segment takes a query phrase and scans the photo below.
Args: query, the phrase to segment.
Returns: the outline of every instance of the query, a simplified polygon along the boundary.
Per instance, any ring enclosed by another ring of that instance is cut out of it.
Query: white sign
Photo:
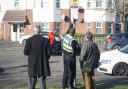
[[[73,22],[73,19],[78,19],[78,8],[70,8],[71,21]]]

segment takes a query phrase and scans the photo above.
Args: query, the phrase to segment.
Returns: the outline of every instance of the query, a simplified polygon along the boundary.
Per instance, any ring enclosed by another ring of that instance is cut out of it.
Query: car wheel
[[[26,43],[26,39],[25,39],[22,41],[22,45],[25,46]]]
[[[113,75],[116,76],[127,76],[128,74],[128,64],[121,62],[122,63],[117,63],[113,68]]]
[[[120,49],[122,47],[119,45],[115,45],[111,48],[114,49]]]

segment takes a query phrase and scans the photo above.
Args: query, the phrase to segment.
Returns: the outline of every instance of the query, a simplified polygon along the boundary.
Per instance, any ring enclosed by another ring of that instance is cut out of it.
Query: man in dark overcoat
[[[40,89],[46,89],[46,76],[50,76],[50,72],[49,59],[51,55],[51,48],[50,43],[48,39],[43,37],[39,34],[39,32],[36,33],[38,34],[33,35],[33,36],[26,40],[26,44],[24,48],[24,55],[28,56],[28,68],[29,84],[29,89],[35,89],[36,82],[39,77]]]
[[[83,77],[85,84],[86,88],[84,89],[96,89],[95,79],[94,70],[96,68],[100,65],[99,64],[98,62],[100,58],[100,52],[98,48],[98,47],[94,41],[93,43],[93,34],[91,32],[87,32],[86,34],[86,38],[87,40],[83,45],[81,50],[80,59],[80,63],[83,75]]]

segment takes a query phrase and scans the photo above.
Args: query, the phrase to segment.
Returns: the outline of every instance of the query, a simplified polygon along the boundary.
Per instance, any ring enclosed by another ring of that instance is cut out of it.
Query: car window
[[[48,38],[48,32],[43,32],[40,34],[44,37]],[[56,33],[55,34],[55,39],[56,41],[60,41],[59,35]]]
[[[128,39],[128,35],[126,34],[122,34],[122,37],[120,38],[127,39]]]
[[[105,37],[108,38],[112,36],[111,34],[110,34]]]
[[[122,51],[120,52],[127,53],[128,55],[128,46],[126,47],[125,47],[119,50]]]
[[[121,35],[119,34],[114,34],[113,33],[112,38],[121,38]]]

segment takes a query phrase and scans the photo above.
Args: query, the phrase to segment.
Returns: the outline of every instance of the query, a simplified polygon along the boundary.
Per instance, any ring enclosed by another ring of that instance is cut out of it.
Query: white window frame
[[[20,0],[14,0],[14,6],[16,7],[20,6]]]
[[[56,8],[60,8],[60,0],[56,0]]]
[[[48,6],[48,0],[41,0],[41,8],[48,8],[49,4]]]
[[[101,8],[102,6],[102,0],[96,0],[96,8]]]
[[[106,7],[111,8],[112,6],[112,0],[107,0],[106,5]]]
[[[92,26],[91,22],[87,22],[87,30],[90,31],[92,30]]]
[[[91,1],[89,0],[87,2],[87,8],[91,8]]]
[[[49,26],[50,24],[46,22],[47,23],[42,23],[41,29],[44,31],[50,31]]]
[[[107,25],[108,29],[106,29],[110,31],[109,33],[111,33],[112,30],[112,22],[109,22],[107,23],[108,25]],[[110,24],[110,25],[109,25]],[[107,32],[108,32],[108,31]]]
[[[101,34],[102,32],[102,22],[96,22],[96,34]],[[100,26],[97,25],[100,24]],[[99,31],[99,29],[100,29],[100,30]]]

